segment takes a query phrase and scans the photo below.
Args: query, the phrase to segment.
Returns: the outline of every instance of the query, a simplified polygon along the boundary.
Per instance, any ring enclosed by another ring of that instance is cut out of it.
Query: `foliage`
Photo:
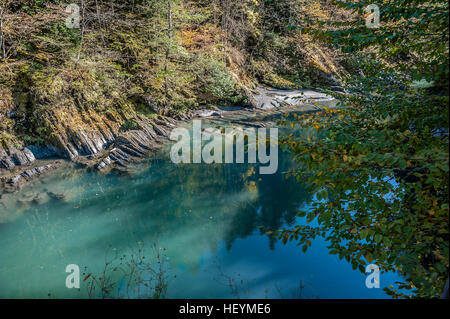
[[[449,168],[448,47],[448,1],[411,1],[377,1],[381,11],[381,27],[377,29],[366,29],[362,18],[339,24],[327,21],[301,29],[316,38],[330,42],[361,66],[361,75],[347,78],[349,94],[337,95],[341,101],[339,109],[322,108],[317,114],[299,117],[287,124],[309,127],[318,132],[312,137],[287,136],[282,142],[296,157],[298,168],[292,173],[299,181],[306,179],[318,198],[312,210],[298,213],[310,223],[316,219],[318,226],[298,226],[283,231],[279,237],[285,241],[296,239],[306,252],[315,236],[324,236],[329,242],[330,252],[346,260],[363,272],[367,263],[377,263],[383,271],[397,271],[404,276],[404,282],[395,287],[386,288],[387,293],[394,297],[436,297],[440,295],[448,277],[449,257],[449,197],[448,186]],[[360,14],[369,2],[335,1],[339,5]],[[431,88],[415,88],[412,80],[424,78],[433,83]]]
[[[219,62],[214,59],[207,56],[201,56],[198,62],[199,67],[196,75],[198,80],[201,84],[204,91],[209,97],[218,102],[238,102],[239,98],[235,98],[236,90],[235,83],[230,74],[226,70],[224,64]]]
[[[0,68],[0,117],[15,110],[17,114],[7,132],[31,143],[52,144],[67,124],[76,129],[86,129],[94,124],[88,120],[95,117],[94,123],[109,121],[105,114],[113,114],[119,126],[140,114],[148,117],[157,114],[174,116],[202,106],[219,104],[244,105],[250,101],[248,95],[258,82],[284,88],[300,85],[321,83],[338,69],[332,54],[323,47],[307,48],[306,39],[297,32],[286,28],[287,22],[294,22],[309,12],[323,12],[325,8],[310,10],[308,2],[303,0],[276,1],[248,0],[240,1],[119,0],[110,2],[101,0],[84,0],[77,3],[80,7],[80,28],[67,28],[65,21],[69,14],[64,11],[70,0],[20,0],[12,1],[0,0],[2,28],[2,37]],[[40,128],[45,128],[46,136],[38,133]]]
[[[122,131],[139,130],[140,128],[139,124],[134,121],[130,119],[131,120],[127,120],[122,126],[121,129]]]

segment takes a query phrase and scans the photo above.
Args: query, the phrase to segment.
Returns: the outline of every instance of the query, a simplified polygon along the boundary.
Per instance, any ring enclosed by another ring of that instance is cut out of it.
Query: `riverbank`
[[[330,96],[311,90],[283,90],[258,88],[253,96],[253,107],[217,107],[213,109],[200,110],[173,118],[163,116],[150,120],[143,117],[139,119],[135,128],[128,130],[115,130],[111,128],[107,135],[103,129],[91,130],[89,135],[84,131],[77,132],[77,139],[73,138],[59,148],[52,146],[42,147],[30,146],[10,154],[3,155],[1,159],[3,163],[12,163],[8,170],[4,168],[0,170],[1,186],[0,193],[17,191],[28,182],[63,165],[64,159],[79,165],[105,173],[114,170],[120,173],[125,173],[129,165],[136,163],[146,158],[151,154],[157,152],[168,140],[168,136],[172,129],[194,118],[209,119],[246,127],[262,127],[274,125],[270,118],[288,112],[311,112],[319,109],[318,103],[332,104],[336,101]],[[28,161],[18,161],[21,153],[27,155]]]
[[[257,87],[262,85],[282,89],[291,89],[301,87],[318,87],[331,88],[341,85],[352,64],[343,60],[330,46],[323,46],[297,30],[278,26],[277,21],[302,21],[305,12],[336,15],[318,2],[313,7],[299,2],[295,4],[296,10],[282,2],[275,2],[261,6],[251,2],[228,6],[193,1],[174,3],[169,7],[167,1],[138,1],[131,6],[125,2],[109,4],[86,1],[82,21],[90,21],[78,29],[67,25],[66,5],[58,1],[42,1],[31,10],[27,0],[18,0],[5,5],[2,20],[5,36],[4,48],[6,52],[0,61],[0,174],[6,182],[24,182],[32,176],[44,174],[38,161],[58,158],[103,170],[113,169],[122,170],[136,159],[158,150],[173,127],[196,116],[225,116],[224,109],[216,108],[217,105],[242,106],[252,109],[268,109],[289,104],[283,90],[266,90]],[[31,167],[37,171],[26,173]],[[289,12],[289,19],[282,13]],[[232,22],[238,16],[243,18]]]

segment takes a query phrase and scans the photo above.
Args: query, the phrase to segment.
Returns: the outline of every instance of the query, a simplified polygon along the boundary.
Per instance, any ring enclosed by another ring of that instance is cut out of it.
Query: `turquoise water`
[[[129,175],[101,174],[80,168],[66,167],[52,173],[34,185],[3,199],[0,208],[0,298],[84,298],[105,296],[97,291],[89,292],[89,283],[105,269],[110,282],[116,283],[109,293],[109,297],[154,297],[154,289],[142,293],[143,284],[134,285],[124,294],[128,281],[111,269],[117,265],[124,265],[132,259],[132,253],[141,254],[164,278],[164,297],[177,298],[388,298],[381,289],[368,289],[365,285],[366,276],[358,271],[353,270],[350,264],[329,253],[324,240],[316,239],[310,249],[304,254],[294,241],[284,245],[270,234],[282,227],[294,225],[305,221],[296,217],[297,208],[309,206],[313,197],[299,184],[283,174],[293,165],[289,155],[281,153],[278,173],[273,175],[260,175],[256,165],[244,164],[208,164],[176,165],[171,163],[166,148],[160,154],[133,168]],[[78,264],[82,272],[81,289],[67,289],[65,268],[69,264]],[[381,288],[388,286],[400,279],[395,273],[381,274]],[[53,199],[46,194],[50,192],[65,195],[63,200]],[[40,199],[37,204],[29,201],[38,195]],[[143,276],[148,279],[153,275],[144,272]]]

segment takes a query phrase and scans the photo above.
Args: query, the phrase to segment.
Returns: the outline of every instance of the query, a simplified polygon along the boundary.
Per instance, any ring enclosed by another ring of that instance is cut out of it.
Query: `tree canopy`
[[[345,94],[337,94],[340,104],[338,109],[323,108],[315,114],[296,117],[293,121],[287,120],[283,123],[313,128],[317,132],[312,139],[289,135],[282,142],[296,157],[299,166],[291,173],[299,180],[307,179],[310,188],[315,192],[317,199],[312,210],[298,213],[309,222],[317,220],[319,226],[301,225],[280,232],[280,238],[285,241],[297,239],[305,251],[317,235],[328,239],[330,252],[348,260],[354,268],[364,272],[367,264],[376,263],[383,271],[398,271],[405,280],[396,287],[387,287],[386,292],[394,297],[436,297],[441,294],[448,276],[449,259],[448,152],[449,147],[448,80],[448,1],[387,0],[374,2],[380,9],[380,27],[367,29],[363,15],[365,9],[373,1],[334,1],[335,5],[351,11],[352,19],[343,22],[327,21],[312,22],[306,21],[296,27],[318,39],[331,44],[362,67],[358,73],[346,78],[348,90]]]

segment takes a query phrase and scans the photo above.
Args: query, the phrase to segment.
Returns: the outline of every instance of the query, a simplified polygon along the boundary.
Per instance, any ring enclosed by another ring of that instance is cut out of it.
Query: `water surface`
[[[82,282],[79,290],[66,288],[66,265],[78,264],[85,275],[100,272],[116,253],[126,261],[132,251],[142,250],[149,262],[163,262],[167,286],[167,298],[387,298],[382,289],[368,289],[365,285],[366,276],[350,266],[346,261],[328,253],[327,244],[323,239],[316,239],[310,249],[304,254],[294,241],[284,245],[273,237],[273,231],[305,221],[296,217],[298,208],[309,206],[313,198],[302,185],[291,179],[286,179],[284,173],[293,165],[289,154],[280,153],[279,173],[272,175],[260,175],[256,164],[208,164],[177,165],[170,163],[167,147],[160,154],[133,168],[129,175],[103,174],[69,166],[52,173],[33,186],[3,199],[0,209],[0,298],[91,298],[87,288],[89,278]],[[400,279],[396,274],[389,273],[381,275],[381,286],[386,287]],[[62,201],[50,197],[49,192],[66,196]],[[128,297],[150,297],[132,290]],[[161,253],[160,259],[155,260],[155,249]]]

